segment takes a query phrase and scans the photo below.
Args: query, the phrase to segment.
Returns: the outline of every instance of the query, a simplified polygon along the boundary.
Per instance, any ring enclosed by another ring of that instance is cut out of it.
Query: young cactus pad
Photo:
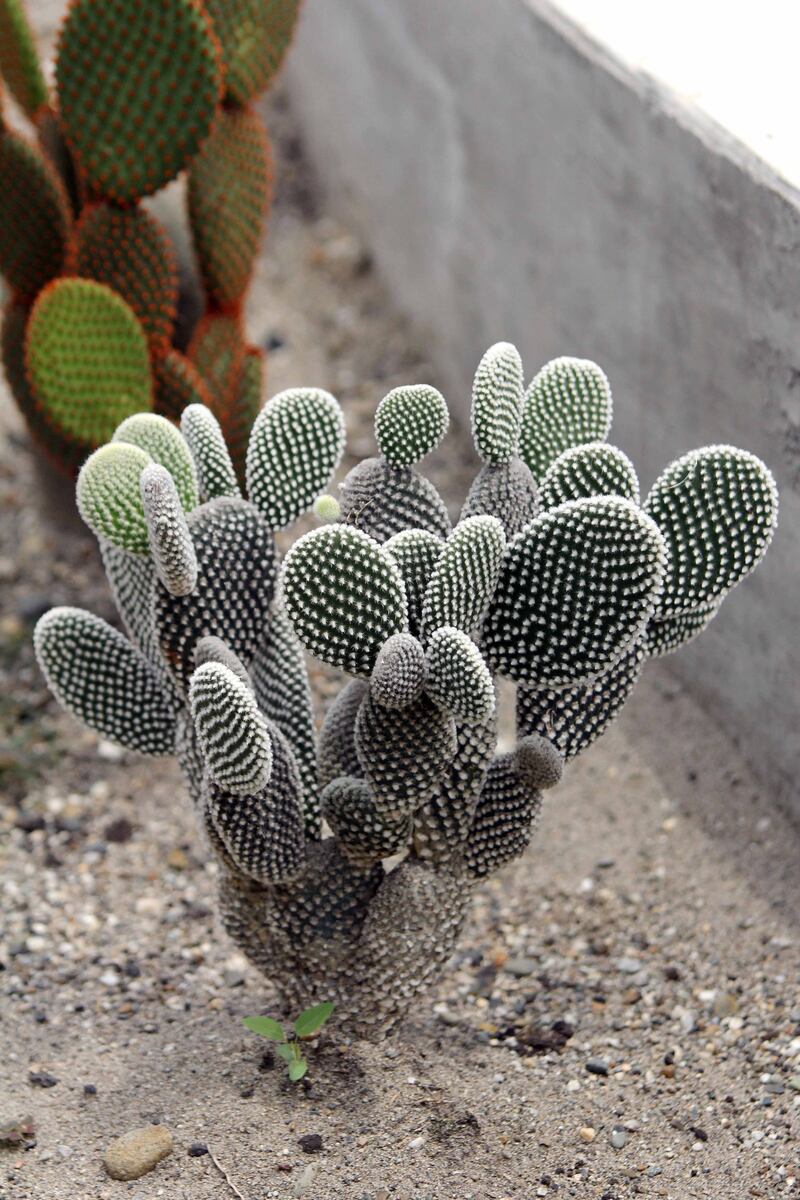
[[[182,435],[157,416],[130,417],[86,464],[79,479],[79,507],[98,538],[128,639],[94,616],[74,609],[54,609],[39,621],[35,639],[40,665],[60,702],[97,732],[143,754],[177,754],[218,871],[220,909],[227,933],[278,986],[287,1007],[331,999],[345,1028],[374,1039],[392,1030],[451,956],[475,886],[527,847],[545,790],[557,784],[566,763],[598,738],[628,698],[648,658],[676,650],[714,619],[727,591],[762,559],[776,523],[777,497],[769,470],[751,455],[723,445],[700,450],[667,468],[642,506],[634,470],[625,456],[607,443],[611,393],[600,369],[581,360],[559,359],[537,375],[523,403],[519,354],[504,342],[483,356],[473,394],[476,448],[485,462],[452,532],[441,498],[413,466],[441,437],[448,420],[441,395],[422,385],[394,390],[375,418],[380,457],[355,467],[340,486],[341,506],[327,493],[344,447],[341,413],[333,396],[315,389],[293,389],[270,400],[254,425],[247,453],[247,497],[242,495],[219,425],[208,408],[192,403],[183,414]],[[317,734],[304,651],[345,676]],[[498,755],[496,697],[501,677],[517,685],[517,746]],[[274,533],[316,509],[330,520],[297,538],[279,567]]]

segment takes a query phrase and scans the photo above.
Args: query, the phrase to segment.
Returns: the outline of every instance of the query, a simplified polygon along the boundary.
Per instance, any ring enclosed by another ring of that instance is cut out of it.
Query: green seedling
[[[294,1037],[287,1037],[281,1023],[267,1016],[244,1017],[243,1022],[248,1029],[270,1041],[277,1043],[276,1052],[287,1064],[288,1076],[291,1081],[296,1082],[303,1078],[308,1070],[308,1063],[304,1055],[301,1043],[315,1036],[330,1017],[334,1007],[333,1002],[324,1002],[304,1010],[294,1022]]]

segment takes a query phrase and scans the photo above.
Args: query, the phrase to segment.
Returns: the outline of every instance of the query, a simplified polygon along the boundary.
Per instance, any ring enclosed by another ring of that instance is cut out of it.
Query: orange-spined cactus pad
[[[179,420],[184,408],[193,403],[200,403],[211,407],[211,397],[208,389],[196,366],[176,349],[170,349],[164,355],[157,358],[153,364],[153,372],[155,392],[154,405],[156,412],[173,420]]]
[[[22,0],[0,0],[0,72],[9,90],[17,102],[29,117],[33,117],[47,102],[47,88],[40,64],[31,30]]]
[[[233,401],[224,413],[217,413],[238,476],[243,483],[246,454],[250,431],[262,404],[265,375],[265,356],[259,348],[248,347],[242,365],[237,392]]]
[[[44,285],[63,269],[71,222],[69,204],[65,191],[52,166],[39,150],[11,131],[3,130],[0,135],[0,270],[14,290],[31,299]]]
[[[131,308],[110,287],[90,280],[71,278],[54,281],[40,293],[29,319],[26,338],[26,367],[33,394],[49,420],[63,435],[93,446],[111,438],[118,424],[128,415],[152,408],[152,388],[146,336]]]
[[[169,346],[177,298],[177,267],[173,250],[166,234],[156,220],[142,207],[119,208],[99,203],[86,210],[77,228],[76,274],[109,285],[130,305],[143,327],[154,352],[163,354]]]
[[[300,0],[205,0],[205,6],[211,17],[221,45],[226,69],[225,83],[227,97],[238,104],[244,104],[266,88],[279,68],[291,41],[300,5]]]
[[[125,202],[156,191],[179,173],[193,157],[211,128],[222,85],[221,54],[208,17],[198,0],[73,0],[60,36],[56,72],[60,111],[68,136],[94,195]]]
[[[263,230],[263,222],[268,207],[271,184],[271,159],[266,131],[260,118],[251,108],[220,109],[211,135],[191,166],[188,183],[189,214],[203,282],[211,299],[221,306],[236,304],[242,297],[250,279]]]
[[[211,313],[203,317],[198,324],[187,351],[187,356],[194,364],[208,387],[214,412],[222,411],[236,393],[246,350],[241,316],[235,315]]]

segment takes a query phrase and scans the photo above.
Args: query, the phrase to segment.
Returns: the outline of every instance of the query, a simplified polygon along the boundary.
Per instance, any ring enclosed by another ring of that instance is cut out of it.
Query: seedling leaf
[[[278,1022],[271,1018],[266,1016],[256,1016],[243,1018],[243,1023],[248,1029],[265,1038],[272,1041],[282,1042],[286,1042],[286,1036],[282,1027]]]
[[[314,1035],[330,1017],[335,1005],[331,1002],[324,1002],[315,1006],[308,1008],[302,1012],[295,1022],[294,1028],[297,1037],[304,1038]]]
[[[295,1061],[295,1054],[293,1050],[292,1045],[284,1043],[277,1046],[276,1051],[281,1058],[288,1063]]]
[[[290,1080],[297,1081],[301,1079],[306,1074],[308,1067],[306,1060],[298,1060],[289,1064],[288,1073]]]

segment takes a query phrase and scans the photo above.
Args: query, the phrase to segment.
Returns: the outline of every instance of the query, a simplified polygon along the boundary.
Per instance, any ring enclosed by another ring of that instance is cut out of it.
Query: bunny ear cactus
[[[267,134],[252,102],[270,83],[288,47],[300,5],[292,0],[140,0],[71,0],[57,43],[54,96],[50,95],[21,0],[0,0],[0,70],[13,98],[35,127],[39,146],[0,125],[0,269],[11,289],[14,312],[4,357],[9,384],[36,440],[60,468],[72,473],[87,454],[107,440],[124,414],[152,410],[177,422],[188,404],[210,404],[221,425],[236,469],[242,479],[248,436],[263,397],[264,354],[247,344],[242,315],[270,201],[271,159]],[[185,173],[189,220],[205,295],[206,311],[185,358],[172,342],[192,331],[177,332],[177,263],[169,238],[141,201]],[[141,370],[141,345],[146,347],[146,371]],[[22,371],[15,349],[24,344]]]
[[[753,456],[726,446],[702,449],[668,467],[641,505],[635,471],[624,454],[606,443],[611,396],[603,373],[591,363],[565,358],[543,369],[523,399],[520,356],[505,342],[485,354],[475,377],[473,427],[483,465],[454,529],[416,463],[437,444],[448,424],[444,399],[427,385],[396,389],[379,406],[375,431],[381,457],[344,479],[341,510],[327,491],[344,449],[344,428],[337,400],[319,389],[293,389],[271,399],[253,426],[246,457],[246,492],[240,486],[218,422],[209,408],[192,403],[183,412],[181,433],[157,414],[130,415],[87,461],[78,479],[79,508],[96,535],[129,639],[80,609],[55,609],[40,620],[35,639],[40,664],[58,700],[93,729],[140,753],[177,754],[219,874],[219,904],[228,933],[277,984],[288,1006],[332,997],[347,1028],[374,1039],[394,1029],[414,999],[441,970],[456,942],[474,887],[526,848],[546,790],[558,783],[565,765],[599,736],[626,701],[648,659],[674,650],[713,620],[726,593],[763,557],[776,524],[777,499],[770,472]],[[347,676],[317,731],[304,652]],[[497,696],[501,677],[517,686],[517,745],[498,755]],[[330,521],[298,537],[279,566],[274,535],[314,509]]]

